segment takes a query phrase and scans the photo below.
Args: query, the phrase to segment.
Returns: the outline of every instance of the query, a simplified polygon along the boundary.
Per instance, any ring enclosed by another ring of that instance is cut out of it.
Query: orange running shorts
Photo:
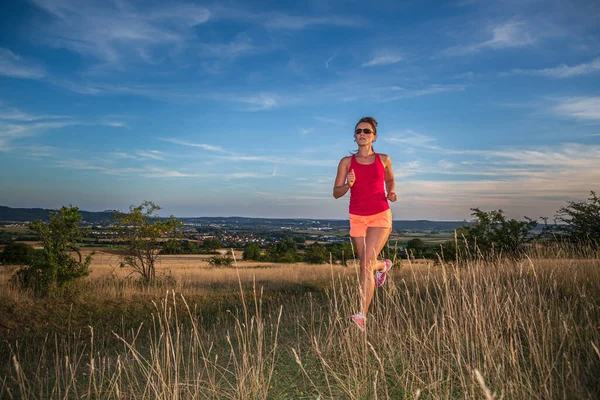
[[[392,229],[392,214],[390,209],[373,215],[363,216],[350,214],[350,237],[365,237],[369,227],[386,228]]]

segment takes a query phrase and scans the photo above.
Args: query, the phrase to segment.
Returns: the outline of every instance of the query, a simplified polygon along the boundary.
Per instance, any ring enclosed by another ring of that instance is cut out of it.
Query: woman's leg
[[[360,274],[360,287],[361,309],[363,315],[367,315],[370,304],[372,300],[375,286],[374,281],[374,271],[384,269],[385,265],[382,261],[378,261],[377,257],[383,248],[391,232],[390,228],[369,227],[367,231],[366,237],[355,237],[354,240],[361,267]]]

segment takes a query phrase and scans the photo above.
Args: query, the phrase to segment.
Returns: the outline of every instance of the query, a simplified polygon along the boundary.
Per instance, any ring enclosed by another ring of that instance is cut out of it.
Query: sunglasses
[[[357,135],[361,133],[367,134],[371,134],[375,132],[374,131],[370,129],[362,129],[358,128],[360,129],[356,129],[354,133]]]

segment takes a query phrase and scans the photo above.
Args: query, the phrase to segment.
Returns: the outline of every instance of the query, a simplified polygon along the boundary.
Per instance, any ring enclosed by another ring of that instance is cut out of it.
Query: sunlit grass
[[[384,287],[377,291],[364,335],[348,323],[347,317],[359,306],[355,267],[294,265],[220,269],[216,268],[182,272],[175,270],[154,287],[146,288],[131,280],[107,276],[90,278],[65,296],[39,300],[10,288],[2,277],[2,316],[29,312],[28,318],[48,323],[46,327],[32,332],[24,321],[14,325],[18,338],[2,327],[6,340],[2,353],[6,367],[0,377],[0,398],[165,398],[253,399],[258,398],[346,398],[351,399],[396,398],[596,398],[600,393],[600,259],[592,253],[577,253],[577,258],[567,258],[569,249],[563,248],[518,261],[501,260],[494,264],[477,261],[449,264],[413,266],[405,261],[403,268],[395,268]]]

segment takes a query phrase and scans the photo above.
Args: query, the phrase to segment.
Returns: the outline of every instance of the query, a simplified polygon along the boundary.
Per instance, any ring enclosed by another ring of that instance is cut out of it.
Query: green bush
[[[214,266],[223,266],[228,267],[232,265],[233,263],[233,258],[229,255],[224,255],[226,256],[221,255],[217,255],[210,258],[209,263]]]
[[[325,263],[329,261],[329,253],[326,248],[322,245],[318,243],[314,243],[308,247],[304,255],[304,261],[308,263],[317,264]]]
[[[89,274],[89,269],[92,259],[92,254],[83,258],[77,244],[83,236],[79,226],[82,217],[77,207],[63,206],[60,210],[50,213],[48,223],[38,220],[31,223],[28,227],[39,236],[44,248],[40,255],[36,255],[28,261],[28,265],[18,270],[11,280],[19,286],[33,289],[37,295],[47,295],[53,285],[60,287]],[[72,257],[73,252],[77,257]]]
[[[37,250],[27,244],[15,242],[10,242],[4,249],[2,253],[0,253],[0,263],[15,265],[30,265],[40,259],[43,255],[41,250]]]
[[[257,261],[261,260],[261,251],[259,246],[255,243],[249,243],[245,248],[242,255],[243,259],[244,260],[248,261],[250,260]]]
[[[526,217],[526,221],[520,221],[513,219],[506,219],[502,210],[483,211],[478,208],[472,208],[474,220],[471,224],[460,228],[456,231],[457,238],[456,242],[452,240],[446,242],[442,247],[440,254],[445,260],[450,261],[456,259],[457,254],[464,259],[479,258],[492,260],[500,257],[509,258],[519,258],[523,256],[527,243],[533,239],[531,232],[538,223]]]
[[[600,244],[600,200],[594,191],[591,191],[590,197],[585,201],[580,202],[570,201],[567,206],[559,209],[555,217],[556,225],[549,230],[558,236],[573,242],[591,245],[597,248]]]

